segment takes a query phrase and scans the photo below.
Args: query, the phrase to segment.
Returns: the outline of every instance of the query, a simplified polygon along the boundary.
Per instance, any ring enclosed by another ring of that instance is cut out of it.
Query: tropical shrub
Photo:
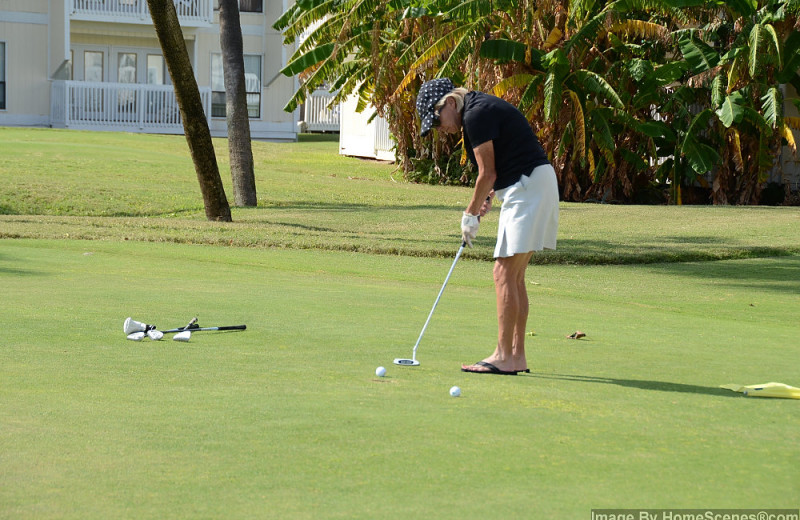
[[[783,143],[797,151],[791,129],[800,129],[800,121],[784,117],[784,84],[800,87],[800,36],[797,17],[800,0],[618,0],[610,2],[591,0],[532,1],[528,0],[298,0],[274,25],[284,33],[286,43],[301,42],[283,73],[303,75],[303,84],[285,108],[293,111],[307,94],[326,81],[342,98],[355,92],[361,109],[371,106],[389,121],[401,167],[409,179],[425,182],[471,184],[476,176],[465,160],[459,140],[420,139],[414,106],[415,95],[423,80],[449,76],[456,84],[496,94],[517,105],[525,113],[557,169],[562,197],[567,200],[682,202],[686,188],[706,189],[705,202],[746,204],[757,202]]]

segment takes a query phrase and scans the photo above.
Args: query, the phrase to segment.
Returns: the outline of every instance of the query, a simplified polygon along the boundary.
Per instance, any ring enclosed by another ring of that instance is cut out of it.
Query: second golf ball
[[[454,397],[458,397],[461,395],[461,391],[459,387],[457,386],[453,386],[450,390],[450,395]]]
[[[376,376],[380,377],[384,377],[386,373],[386,369],[383,366],[379,366],[376,370],[375,372]]]

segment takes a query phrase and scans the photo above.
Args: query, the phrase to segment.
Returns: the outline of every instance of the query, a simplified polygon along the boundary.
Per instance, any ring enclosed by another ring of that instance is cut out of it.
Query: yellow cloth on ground
[[[745,386],[736,384],[721,385],[720,387],[734,391],[743,393],[748,396],[800,399],[800,388],[796,388],[782,383],[772,382],[769,383]]]

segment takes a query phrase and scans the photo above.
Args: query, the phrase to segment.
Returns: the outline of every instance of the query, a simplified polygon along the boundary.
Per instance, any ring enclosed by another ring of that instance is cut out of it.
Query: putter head
[[[418,360],[412,359],[400,358],[396,358],[393,362],[394,364],[404,366],[419,366],[420,364]]]

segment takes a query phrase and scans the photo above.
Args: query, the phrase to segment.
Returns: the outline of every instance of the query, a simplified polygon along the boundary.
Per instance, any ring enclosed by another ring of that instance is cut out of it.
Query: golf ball
[[[379,366],[376,370],[375,372],[376,376],[380,377],[384,377],[386,373],[386,369],[383,366]]]
[[[461,395],[461,391],[459,387],[457,386],[452,386],[449,392],[452,397],[458,397]]]

